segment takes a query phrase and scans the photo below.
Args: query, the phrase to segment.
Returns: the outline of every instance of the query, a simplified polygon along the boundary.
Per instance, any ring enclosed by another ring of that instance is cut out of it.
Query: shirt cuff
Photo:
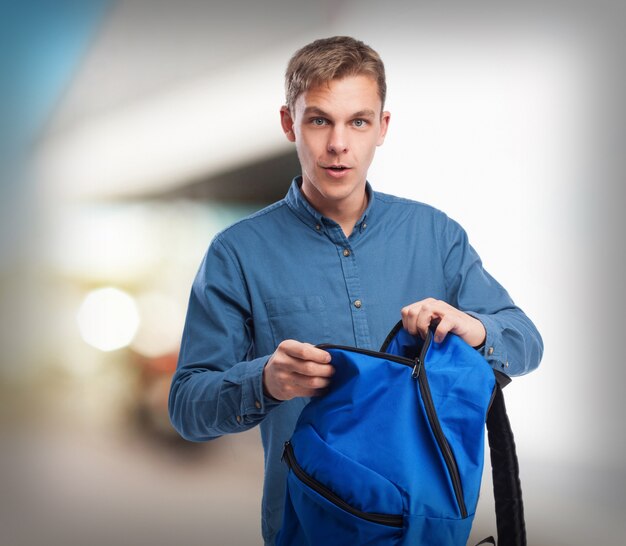
[[[483,346],[477,349],[494,369],[506,373],[509,366],[507,353],[502,338],[502,330],[497,321],[488,315],[471,312],[465,312],[469,315],[480,321],[483,325],[486,331],[486,337]]]
[[[249,379],[243,382],[242,387],[242,414],[248,417],[261,416],[265,414],[275,407],[281,404],[281,401],[272,398],[264,394],[262,378],[263,378],[263,370],[268,360],[269,356],[264,356],[247,362],[245,375]]]

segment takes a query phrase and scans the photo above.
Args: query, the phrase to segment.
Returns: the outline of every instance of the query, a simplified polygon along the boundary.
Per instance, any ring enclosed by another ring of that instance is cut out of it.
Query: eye
[[[326,125],[327,121],[325,118],[318,117],[316,118],[312,118],[311,122],[312,122],[313,125],[318,126],[322,126]]]
[[[358,128],[361,128],[366,126],[368,122],[366,120],[362,119],[356,119],[354,120],[353,121],[353,125]]]

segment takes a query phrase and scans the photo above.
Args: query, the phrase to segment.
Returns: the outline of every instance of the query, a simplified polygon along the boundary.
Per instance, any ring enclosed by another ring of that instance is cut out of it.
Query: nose
[[[347,152],[348,148],[347,136],[346,132],[344,128],[338,125],[336,125],[330,133],[329,138],[327,145],[327,149],[329,153],[339,154]]]

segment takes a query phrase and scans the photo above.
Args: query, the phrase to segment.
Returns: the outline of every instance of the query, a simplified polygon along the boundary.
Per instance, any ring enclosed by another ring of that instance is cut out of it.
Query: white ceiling
[[[212,2],[124,0],[114,3],[95,36],[51,119],[41,142],[37,165],[41,190],[48,196],[99,198],[153,194],[292,150],[279,129],[278,110],[284,99],[282,79],[289,54],[311,39],[330,34],[345,2],[296,2],[287,0]]]
[[[263,56],[265,51],[279,49],[284,42],[298,41],[299,36],[331,24],[334,18],[324,6],[330,2],[299,2],[291,0],[268,0],[253,3],[249,0],[211,1],[118,0],[112,4],[57,110],[50,128],[51,132],[67,130],[89,117],[107,114],[151,97],[221,72],[226,67]],[[335,14],[339,12],[342,1],[333,2]],[[285,58],[288,50],[282,50]]]
[[[402,1],[383,4],[370,0],[323,0],[317,2],[286,0],[212,2],[208,1],[121,0],[112,4],[48,125],[38,155],[39,186],[45,195],[93,198],[131,196],[164,191],[292,150],[279,128],[277,111],[284,99],[282,75],[290,54],[311,39],[337,34],[351,34],[374,46],[386,61],[390,83],[406,81],[408,75],[420,79],[419,60],[426,58],[426,48],[434,60],[451,44],[454,56],[477,45],[482,56],[491,47],[514,41],[516,32],[522,28],[526,44],[535,31],[541,41],[584,18],[561,13],[543,3],[540,11],[527,5],[515,7],[482,2],[412,3]],[[412,111],[412,92],[396,85],[394,109]]]

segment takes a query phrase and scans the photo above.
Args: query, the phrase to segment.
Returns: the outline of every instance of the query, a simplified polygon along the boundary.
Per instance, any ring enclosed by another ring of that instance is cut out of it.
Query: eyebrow
[[[315,106],[306,107],[303,114],[308,115],[314,114],[322,117],[326,117],[330,118],[331,115],[319,108]],[[376,115],[374,111],[370,109],[365,109],[354,113],[349,117],[354,118],[363,118],[367,117],[372,118]]]
[[[371,118],[375,117],[375,113],[373,110],[369,109],[365,109],[357,112],[353,114],[352,118],[358,118],[371,117]]]

